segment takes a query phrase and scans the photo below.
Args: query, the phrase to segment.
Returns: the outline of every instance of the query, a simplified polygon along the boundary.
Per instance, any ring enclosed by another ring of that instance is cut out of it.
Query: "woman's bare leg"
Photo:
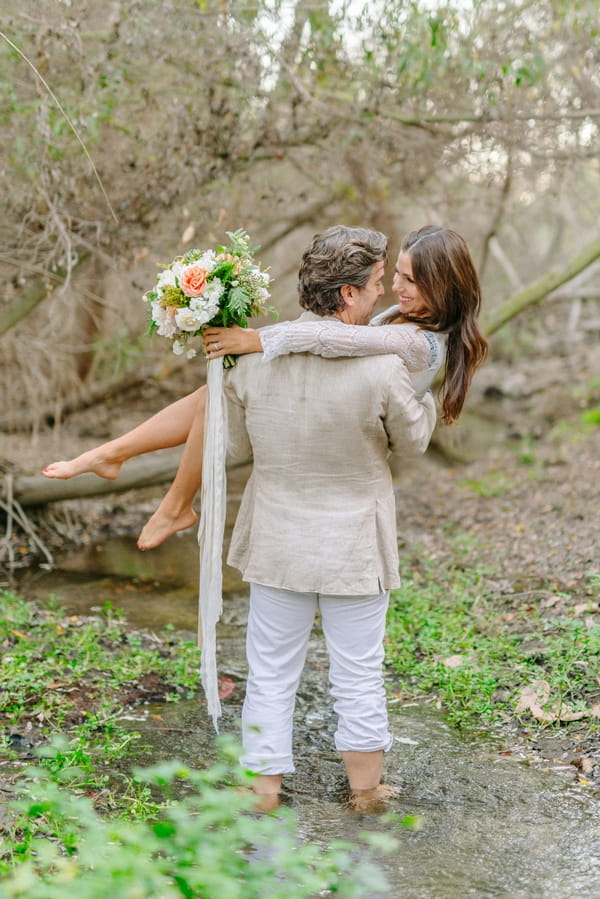
[[[157,509],[144,527],[136,543],[141,550],[148,550],[154,548],[175,532],[189,528],[197,522],[197,516],[192,507],[194,497],[201,484],[204,441],[204,429],[206,398],[206,388],[202,387],[195,393],[197,398],[194,417],[175,478]]]
[[[54,462],[43,469],[43,474],[49,478],[67,479],[86,472],[91,472],[108,479],[116,479],[123,463],[134,456],[154,451],[158,449],[180,445],[186,441],[192,425],[200,393],[207,388],[202,387],[192,393],[169,405],[138,426],[115,439],[95,447],[71,460]]]

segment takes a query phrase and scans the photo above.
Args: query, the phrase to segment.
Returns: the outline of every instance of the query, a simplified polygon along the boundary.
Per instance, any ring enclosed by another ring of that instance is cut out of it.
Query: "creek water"
[[[326,650],[317,623],[313,631],[305,671],[298,694],[295,745],[297,772],[285,778],[284,802],[295,810],[300,837],[324,846],[336,839],[355,840],[364,829],[392,832],[400,842],[394,854],[377,858],[392,887],[391,896],[407,899],[456,899],[469,897],[518,899],[600,897],[600,807],[586,788],[542,767],[517,751],[507,756],[505,736],[489,734],[461,736],[430,705],[410,705],[390,699],[391,728],[396,740],[386,759],[386,781],[402,788],[401,798],[392,803],[398,819],[355,815],[344,806],[345,784],[341,764],[333,747],[334,721],[328,698]],[[26,594],[43,598],[53,592],[73,614],[88,614],[108,603],[124,612],[130,625],[160,631],[167,623],[193,635],[197,625],[197,545],[193,533],[172,538],[152,553],[141,554],[132,539],[115,538],[58,559],[55,571],[31,576],[22,586]],[[202,699],[143,708],[130,725],[144,736],[135,763],[145,765],[176,756],[199,768],[215,759],[214,733]],[[236,732],[245,681],[244,639],[247,610],[247,588],[231,569],[224,570],[224,613],[218,629],[218,672],[234,684],[230,696],[223,700],[222,732]],[[420,825],[411,831],[401,826],[400,817],[417,816]]]

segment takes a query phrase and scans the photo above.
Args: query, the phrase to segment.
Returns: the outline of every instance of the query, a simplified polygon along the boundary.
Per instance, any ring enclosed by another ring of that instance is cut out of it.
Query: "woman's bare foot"
[[[58,461],[50,464],[41,471],[47,478],[66,479],[85,473],[91,472],[103,478],[115,480],[118,476],[123,462],[110,453],[106,444],[88,451],[68,461]]]
[[[179,510],[169,509],[169,504],[165,502],[165,498],[143,528],[137,542],[138,548],[144,551],[154,548],[159,545],[171,535],[179,531],[184,530],[196,524],[198,517],[191,506]]]

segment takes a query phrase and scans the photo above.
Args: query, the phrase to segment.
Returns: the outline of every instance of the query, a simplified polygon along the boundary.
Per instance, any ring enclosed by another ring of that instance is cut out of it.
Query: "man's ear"
[[[350,306],[354,304],[354,297],[353,293],[354,289],[352,285],[343,285],[340,289],[340,294],[346,306]]]

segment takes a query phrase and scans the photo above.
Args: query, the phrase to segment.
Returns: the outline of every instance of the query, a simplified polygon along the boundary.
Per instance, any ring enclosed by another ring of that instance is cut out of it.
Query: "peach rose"
[[[180,276],[180,287],[187,296],[192,297],[200,297],[206,287],[208,274],[207,270],[196,264],[191,264],[184,269]]]

